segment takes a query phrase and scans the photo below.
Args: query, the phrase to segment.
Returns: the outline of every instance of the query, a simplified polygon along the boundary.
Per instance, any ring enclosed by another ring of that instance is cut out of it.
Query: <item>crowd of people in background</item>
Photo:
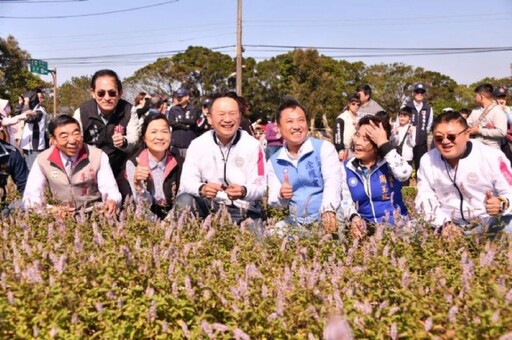
[[[287,209],[287,217],[266,229],[270,233],[284,237],[294,235],[307,236],[313,225],[320,225],[325,233],[343,235],[346,229],[355,238],[371,233],[376,224],[382,223],[391,227],[410,221],[408,210],[402,196],[402,187],[417,183],[415,210],[438,231],[446,236],[499,231],[512,232],[512,148],[512,111],[506,104],[507,88],[484,83],[475,89],[475,110],[446,108],[436,116],[431,105],[425,101],[428,88],[424,83],[414,84],[410,98],[396,113],[386,112],[372,97],[372,88],[367,83],[357,87],[334,122],[332,140],[310,136],[309,113],[299,100],[286,95],[274,116],[250,122],[250,102],[233,92],[218,93],[193,106],[189,89],[179,88],[170,97],[140,92],[131,103],[123,97],[122,82],[113,70],[99,70],[93,75],[90,87],[91,99],[79,106],[72,116],[63,114],[48,120],[42,90],[28,91],[21,95],[13,110],[8,100],[0,99],[1,128],[0,153],[0,193],[4,215],[15,206],[24,209],[46,209],[62,217],[99,209],[113,217],[129,199],[150,218],[164,219],[174,212],[188,211],[201,218],[224,209],[236,224],[247,223],[259,236],[265,224],[262,200],[267,199],[270,206]],[[6,201],[7,179],[10,175],[22,197],[21,205]]]

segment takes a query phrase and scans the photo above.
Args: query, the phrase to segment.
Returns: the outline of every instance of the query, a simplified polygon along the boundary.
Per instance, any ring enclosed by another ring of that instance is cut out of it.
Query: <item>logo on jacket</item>
[[[471,184],[475,184],[478,183],[478,175],[475,173],[471,172],[467,174],[467,179],[466,177],[467,182]]]
[[[244,166],[244,159],[241,157],[236,157],[235,160],[235,165],[240,168]]]
[[[350,187],[356,187],[358,183],[357,179],[353,177],[351,179],[350,177],[348,183]]]

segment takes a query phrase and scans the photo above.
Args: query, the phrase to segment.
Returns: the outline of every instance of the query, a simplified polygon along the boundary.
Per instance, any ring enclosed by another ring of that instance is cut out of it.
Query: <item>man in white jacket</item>
[[[266,170],[264,153],[260,143],[246,132],[239,129],[241,117],[239,97],[233,92],[229,92],[213,96],[207,119],[212,129],[192,141],[188,149],[181,176],[179,193],[176,203],[176,209],[190,208],[204,218],[211,212],[215,212],[224,206],[231,216],[233,222],[239,223],[246,218],[259,219],[261,215],[261,209],[257,201],[263,197],[265,189]]]
[[[458,112],[446,112],[437,117],[434,122],[433,135],[435,147],[422,157],[420,168],[418,172],[418,194],[415,201],[416,209],[424,214],[424,219],[437,227],[441,227],[444,235],[467,233],[489,232],[494,233],[498,231],[512,232],[512,209],[510,205],[512,198],[512,172],[510,164],[502,152],[477,140],[470,140],[470,129],[465,119]]]

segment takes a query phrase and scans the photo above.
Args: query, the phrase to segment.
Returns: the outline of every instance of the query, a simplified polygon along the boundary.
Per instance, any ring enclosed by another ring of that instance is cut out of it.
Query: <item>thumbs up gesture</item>
[[[486,193],[486,197],[484,202],[486,211],[489,215],[493,216],[498,215],[501,213],[500,206],[501,206],[501,202],[499,198],[495,196],[494,195],[491,191],[487,191]]]
[[[284,179],[280,190],[280,196],[285,199],[291,199],[293,196],[293,188],[289,181],[288,171],[284,171],[283,174]]]

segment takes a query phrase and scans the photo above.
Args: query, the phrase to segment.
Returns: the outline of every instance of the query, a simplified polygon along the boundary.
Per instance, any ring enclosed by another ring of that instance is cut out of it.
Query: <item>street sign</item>
[[[33,59],[31,60],[30,61],[30,71],[34,73],[42,74],[43,75],[47,75],[49,72],[48,68],[48,64],[47,62],[42,60],[37,60]]]

